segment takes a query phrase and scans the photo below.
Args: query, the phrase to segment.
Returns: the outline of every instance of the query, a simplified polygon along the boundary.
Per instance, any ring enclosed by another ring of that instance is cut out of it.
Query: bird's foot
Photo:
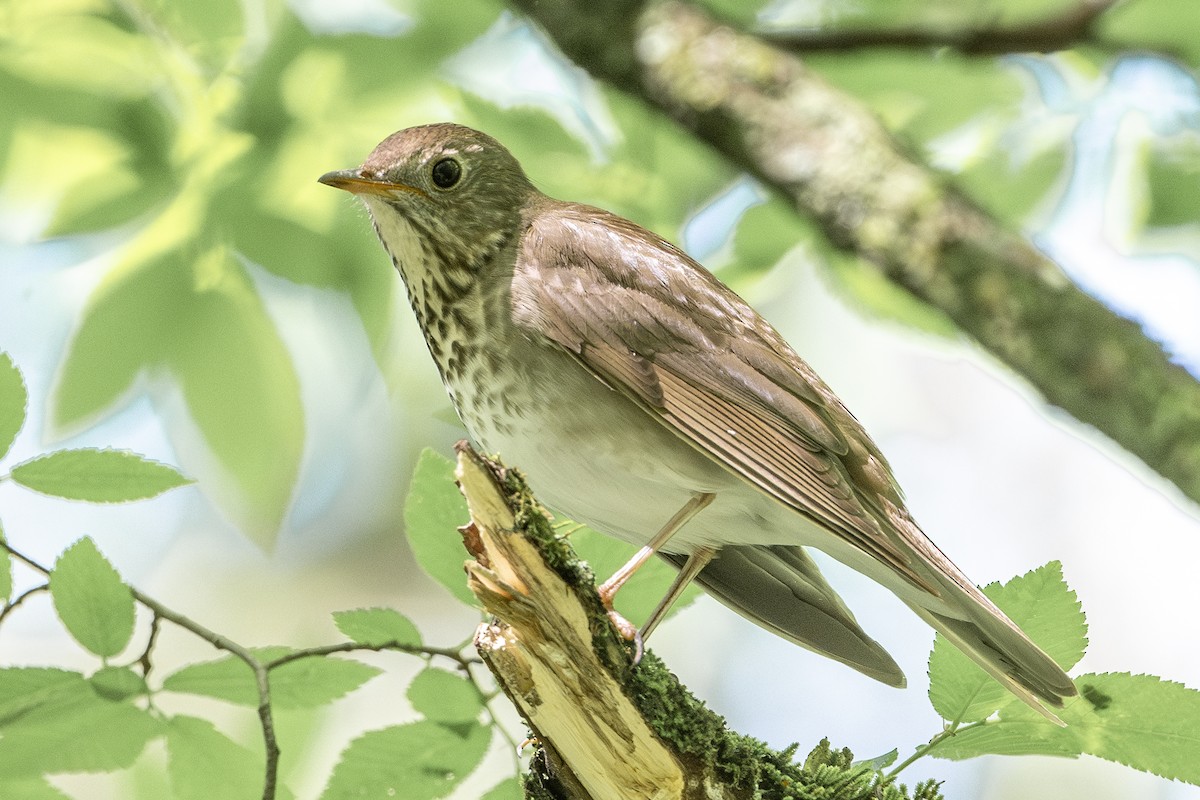
[[[641,632],[636,626],[613,608],[612,604],[614,592],[610,593],[605,591],[605,586],[599,588],[600,599],[606,611],[611,623],[622,638],[634,644],[633,666],[637,666],[644,654],[644,644]]]

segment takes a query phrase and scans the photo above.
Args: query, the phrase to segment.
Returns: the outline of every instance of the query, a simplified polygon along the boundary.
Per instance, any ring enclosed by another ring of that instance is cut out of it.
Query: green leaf
[[[426,668],[415,677],[408,687],[407,697],[416,711],[432,721],[449,725],[476,721],[483,706],[479,690],[472,682],[462,676],[438,668]]]
[[[309,657],[285,664],[271,671],[272,701],[281,708],[310,708],[325,705],[353,691],[383,671],[377,668],[354,660],[330,657]]]
[[[56,612],[66,628],[79,643],[97,655],[107,658],[119,654],[130,641],[134,627],[134,601],[130,588],[122,582],[118,573],[99,551],[90,537],[84,537],[73,544],[60,555],[49,578],[49,586]]]
[[[602,202],[604,207],[629,218],[673,241],[678,241],[681,226],[694,210],[736,179],[739,171],[689,131],[673,124],[664,124],[660,114],[630,95],[602,85],[603,97],[625,136],[610,150],[611,163],[600,169],[585,160],[574,159],[574,166],[557,165],[560,175],[546,175],[557,166],[543,163],[543,177],[560,184],[562,198],[587,202]]]
[[[7,551],[0,550],[0,606],[6,605],[11,598],[13,587],[12,562],[11,558]],[[0,526],[0,542],[4,542],[5,538],[2,526]]]
[[[162,28],[174,44],[185,47],[189,56],[199,61],[214,73],[228,65],[244,42],[245,14],[244,6],[236,0],[208,0],[202,3],[182,3],[169,0],[141,0],[139,5],[152,20],[154,25]]]
[[[748,209],[738,223],[734,239],[736,266],[737,271],[764,272],[772,267],[789,251],[803,241],[814,239],[815,231],[811,223],[800,217],[782,198],[773,196],[766,201]]]
[[[152,52],[153,45],[148,37],[125,31],[98,16],[55,13],[32,13],[19,21],[6,19],[6,33],[16,34],[5,37],[5,47],[0,53],[0,68],[20,76],[46,91],[77,89],[113,98],[137,97],[148,92],[155,83],[157,71]],[[9,17],[17,4],[6,4],[5,15]]]
[[[1076,596],[1063,579],[1060,562],[1054,561],[1003,584],[991,584],[983,590],[1023,631],[1064,669],[1069,669],[1081,658],[1086,647],[1086,620]],[[961,722],[975,722],[986,718],[1001,708],[1019,702],[964,654],[939,635],[929,660],[930,699],[935,709],[944,719]]]
[[[52,394],[51,425],[58,436],[88,425],[128,400],[142,375],[157,376],[146,382],[154,397],[174,398],[180,389],[192,422],[210,451],[191,461],[204,486],[248,535],[265,548],[271,544],[289,504],[303,451],[304,427],[298,380],[288,352],[244,267],[223,247],[200,248],[188,238],[204,211],[183,203],[162,214],[131,247],[126,263],[95,293],[72,340]]]
[[[162,689],[169,691],[207,696],[246,706],[258,706],[259,699],[254,674],[250,667],[238,657],[230,655],[215,660],[186,665],[165,678],[162,683]],[[257,649],[254,654],[262,661],[288,653],[287,647]]]
[[[215,798],[255,798],[262,792],[263,766],[261,757],[221,733],[209,721],[186,715],[176,715],[166,722],[166,740],[168,755],[168,772],[175,797],[179,800],[211,800]]]
[[[18,798],[22,800],[70,800],[72,799],[48,783],[43,777],[17,779],[8,781],[0,777],[0,797],[11,798]]]
[[[1124,44],[1127,49],[1176,54],[1193,68],[1200,67],[1200,40],[1194,34],[1200,27],[1200,5],[1186,0],[1131,0],[1119,4],[1099,17],[1095,30],[1098,41],[1112,41]]]
[[[861,258],[853,257],[822,246],[820,251],[828,268],[824,274],[829,277],[832,288],[856,307],[872,314],[881,319],[900,323],[920,331],[949,338],[955,338],[961,335],[955,324],[940,310],[920,300],[888,278],[874,265]]]
[[[356,661],[325,657],[309,657],[286,663],[269,671],[272,702],[279,708],[310,708],[324,705],[352,691],[380,673],[379,669]],[[256,706],[259,701],[253,672],[247,664],[234,655],[211,661],[188,665],[163,679],[163,689],[171,691],[208,696],[247,706]],[[273,647],[256,649],[253,654],[264,664],[289,652],[287,648]]]
[[[172,185],[168,176],[161,174],[144,175],[123,161],[95,174],[83,176],[67,189],[56,204],[53,217],[41,235],[45,238],[56,238],[108,230],[128,222],[165,203]]]
[[[4,726],[4,737],[0,739],[0,778],[29,777],[47,773],[109,771],[130,767],[148,741],[161,733],[159,723],[150,713],[127,702],[115,702],[99,697],[85,684],[82,689],[59,691]]]
[[[425,449],[420,455],[414,471],[404,509],[406,535],[418,563],[422,569],[466,605],[476,607],[477,601],[467,587],[464,565],[467,555],[456,529],[470,521],[466,503],[455,484],[453,461],[429,449]]]
[[[148,694],[148,688],[143,677],[128,667],[107,666],[102,668],[93,674],[89,679],[91,686],[98,695],[106,699],[116,701],[124,700],[134,697]]]
[[[21,372],[7,353],[0,351],[0,459],[7,454],[24,423],[28,398],[27,390]]]
[[[191,482],[172,467],[128,451],[105,449],[83,448],[56,451],[33,458],[13,467],[12,478],[16,483],[41,493],[68,499],[107,503],[146,499]]]
[[[1004,147],[996,146],[988,149],[984,155],[958,174],[958,183],[986,210],[1015,225],[1025,222],[1030,213],[1043,203],[1051,189],[1062,183],[1061,177],[1067,165],[1068,127],[1060,126],[1054,142],[1020,162],[1015,161]]]
[[[390,608],[371,608],[334,612],[333,616],[338,630],[353,641],[367,646],[376,647],[394,643],[410,646],[419,646],[421,642],[420,634],[416,627],[407,617]]]
[[[35,117],[20,122],[13,131],[9,167],[4,177],[9,190],[19,193],[27,206],[44,210],[48,217],[53,210],[56,225],[61,221],[68,221],[66,233],[74,222],[93,213],[114,221],[124,221],[126,204],[138,208],[138,198],[132,196],[140,180],[130,167],[136,154],[117,132],[92,125],[61,125]],[[122,201],[128,197],[134,198],[127,203]]]
[[[524,794],[520,781],[517,778],[513,777],[505,780],[491,789],[483,796],[482,800],[523,800]]]
[[[63,698],[87,696],[91,691],[83,675],[77,672],[53,668],[27,667],[0,668],[0,730],[41,705],[51,702],[59,702]]]
[[[1200,133],[1191,131],[1166,140],[1157,140],[1152,147],[1146,148],[1145,180],[1148,194],[1147,225],[1153,227],[1171,227],[1189,225],[1200,225]]]
[[[446,796],[481,762],[491,738],[491,729],[478,725],[467,725],[462,735],[448,728],[429,721],[421,721],[364,733],[344,750],[320,800],[356,800],[363,797],[402,797],[406,800],[429,800]]]
[[[860,766],[867,767],[875,771],[881,771],[895,762],[898,757],[898,749],[894,748],[893,749],[876,757],[854,762],[852,766]]]
[[[1200,692],[1147,674],[1105,673],[1080,675],[1075,680],[1081,695],[1069,701],[1059,713],[1067,727],[1058,727],[1020,704],[1003,709],[998,720],[963,729],[937,746],[931,753],[942,758],[963,759],[985,754],[1044,754],[1066,756],[1089,754],[1167,778],[1200,785],[1200,711]]]

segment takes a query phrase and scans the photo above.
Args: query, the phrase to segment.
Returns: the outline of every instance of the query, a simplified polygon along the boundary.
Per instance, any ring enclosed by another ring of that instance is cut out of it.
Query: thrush
[[[610,595],[637,565],[656,552],[682,569],[677,589],[692,577],[715,598],[772,632],[896,687],[906,682],[896,662],[859,625],[805,548],[816,548],[885,585],[915,612],[1014,694],[1047,716],[1077,691],[1068,676],[971,582],[923,533],[907,510],[892,471],[878,447],[829,387],[746,302],[680,249],[627,219],[587,205],[551,199],[537,189],[505,146],[481,132],[452,123],[400,130],[380,143],[360,168],[327,173],[320,182],[354,193],[365,203],[379,238],[406,286],[408,297],[449,396],[475,444],[521,469],[539,498],[554,510],[612,536],[643,546],[638,558],[603,588]]]

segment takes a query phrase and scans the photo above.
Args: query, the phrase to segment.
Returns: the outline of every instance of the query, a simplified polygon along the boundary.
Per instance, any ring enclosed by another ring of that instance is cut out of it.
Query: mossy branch
[[[851,754],[821,741],[802,764],[793,763],[795,747],[778,753],[758,741],[729,730],[722,719],[692,695],[651,651],[634,667],[631,647],[618,636],[596,594],[593,574],[551,527],[549,515],[537,504],[519,474],[480,456],[464,443],[459,444],[457,479],[470,508],[471,522],[461,530],[472,560],[467,565],[469,587],[495,619],[478,627],[474,645],[537,739],[537,751],[526,784],[527,798],[563,800],[591,800],[637,797],[671,800],[743,800],[754,798],[852,800],[900,800],[911,796],[901,787],[888,784],[873,768],[853,765]],[[932,783],[920,784],[911,797],[929,800],[940,797]]]

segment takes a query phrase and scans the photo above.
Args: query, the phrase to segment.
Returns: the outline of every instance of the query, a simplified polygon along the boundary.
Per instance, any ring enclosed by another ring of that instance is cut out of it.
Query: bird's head
[[[515,157],[495,139],[470,128],[446,122],[403,129],[381,142],[359,168],[326,173],[319,182],[353,193],[365,202],[383,243],[405,273],[404,261],[420,251],[422,259],[435,258],[443,270],[478,269],[517,231],[522,207],[534,189]]]

